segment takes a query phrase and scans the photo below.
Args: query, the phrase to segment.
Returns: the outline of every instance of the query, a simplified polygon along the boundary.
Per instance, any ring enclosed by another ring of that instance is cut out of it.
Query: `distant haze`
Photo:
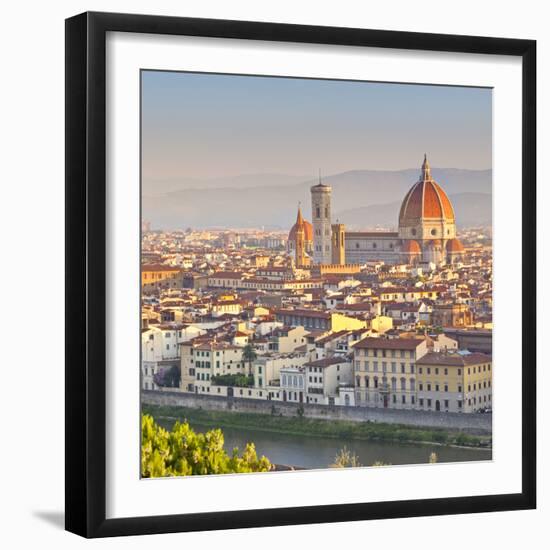
[[[295,221],[297,206],[301,202],[305,217],[311,221],[310,186],[317,181],[313,179],[294,183],[293,178],[272,176],[264,181],[264,174],[255,177],[247,176],[244,181],[234,177],[227,181],[217,179],[199,182],[193,180],[160,184],[157,188],[143,189],[143,218],[151,222],[153,228],[174,229],[216,227],[263,227],[277,229],[288,229]],[[399,209],[403,197],[419,176],[419,168],[399,171],[374,171],[360,170],[327,176],[324,181],[332,186],[333,222],[337,219],[351,228],[359,229],[377,226],[396,227]],[[451,198],[459,226],[491,224],[492,170],[469,170],[432,168],[432,174]]]
[[[492,126],[492,93],[490,89],[266,77],[144,71],[142,75],[142,175],[143,217],[158,228],[207,227],[218,226],[237,227],[268,226],[285,228],[293,223],[298,201],[302,202],[305,214],[309,218],[309,186],[316,180],[319,169],[324,181],[333,185],[333,216],[346,224],[361,227],[396,225],[399,205],[405,193],[418,177],[424,152],[434,167],[433,173],[455,204],[458,224],[469,224],[466,220],[478,215],[480,224],[490,223]]]

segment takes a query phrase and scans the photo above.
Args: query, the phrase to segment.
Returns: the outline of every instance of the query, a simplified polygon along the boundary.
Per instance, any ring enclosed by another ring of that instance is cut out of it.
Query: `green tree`
[[[243,387],[249,387],[254,385],[254,381],[252,376],[241,374],[227,374],[223,375],[215,375],[211,377],[211,383],[214,385],[228,386]]]
[[[236,447],[230,456],[224,451],[224,436],[220,429],[211,430],[205,433],[198,433],[191,429],[188,423],[176,422],[171,432],[158,425],[150,415],[142,415],[141,473],[143,478],[195,475],[257,472],[265,472],[271,469],[271,462],[265,457],[258,458],[253,443],[248,443],[240,456]]]
[[[248,362],[249,369],[248,374],[252,376],[252,362],[257,358],[257,354],[252,344],[249,343],[243,348],[242,357],[243,362]]]

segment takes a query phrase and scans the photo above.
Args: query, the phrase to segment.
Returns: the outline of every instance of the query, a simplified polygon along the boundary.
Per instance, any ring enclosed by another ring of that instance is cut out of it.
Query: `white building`
[[[141,388],[150,390],[159,388],[154,382],[154,375],[162,368],[169,368],[172,366],[178,366],[180,362],[180,344],[189,340],[206,332],[205,330],[193,325],[161,325],[159,326],[151,327],[143,331],[141,335],[142,347],[141,351],[142,381]]]
[[[348,385],[352,383],[353,377],[352,361],[347,357],[329,357],[322,359],[305,363],[307,393],[306,402],[311,403],[335,405],[337,398],[339,401],[339,387],[342,385]]]

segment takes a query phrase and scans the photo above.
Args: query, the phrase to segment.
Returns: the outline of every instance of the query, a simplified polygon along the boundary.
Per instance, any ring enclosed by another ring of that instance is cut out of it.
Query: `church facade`
[[[413,264],[424,262],[432,262],[436,264],[451,264],[461,260],[464,252],[463,244],[456,238],[456,221],[453,207],[444,190],[432,177],[430,166],[425,155],[419,179],[410,189],[404,198],[400,209],[397,232],[380,232],[346,231],[344,223],[331,223],[331,206],[332,191],[331,187],[321,182],[311,188],[311,193],[313,224],[304,220],[299,208],[296,224],[291,229],[288,240],[288,248],[294,259],[297,266],[362,264],[371,261],[381,261],[392,264],[400,263]]]

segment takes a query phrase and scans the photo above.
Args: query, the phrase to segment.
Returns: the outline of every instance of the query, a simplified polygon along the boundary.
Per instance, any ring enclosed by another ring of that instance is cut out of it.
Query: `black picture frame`
[[[89,12],[66,19],[66,427],[66,529],[81,536],[98,537],[330,522],[528,509],[536,507],[536,268],[536,42],[531,40],[449,35],[220,20]],[[522,473],[522,489],[520,493],[440,499],[415,500],[175,515],[106,519],[106,414],[105,329],[106,307],[106,109],[106,35],[108,31],[260,40],[503,55],[520,57],[522,61],[522,232]]]

